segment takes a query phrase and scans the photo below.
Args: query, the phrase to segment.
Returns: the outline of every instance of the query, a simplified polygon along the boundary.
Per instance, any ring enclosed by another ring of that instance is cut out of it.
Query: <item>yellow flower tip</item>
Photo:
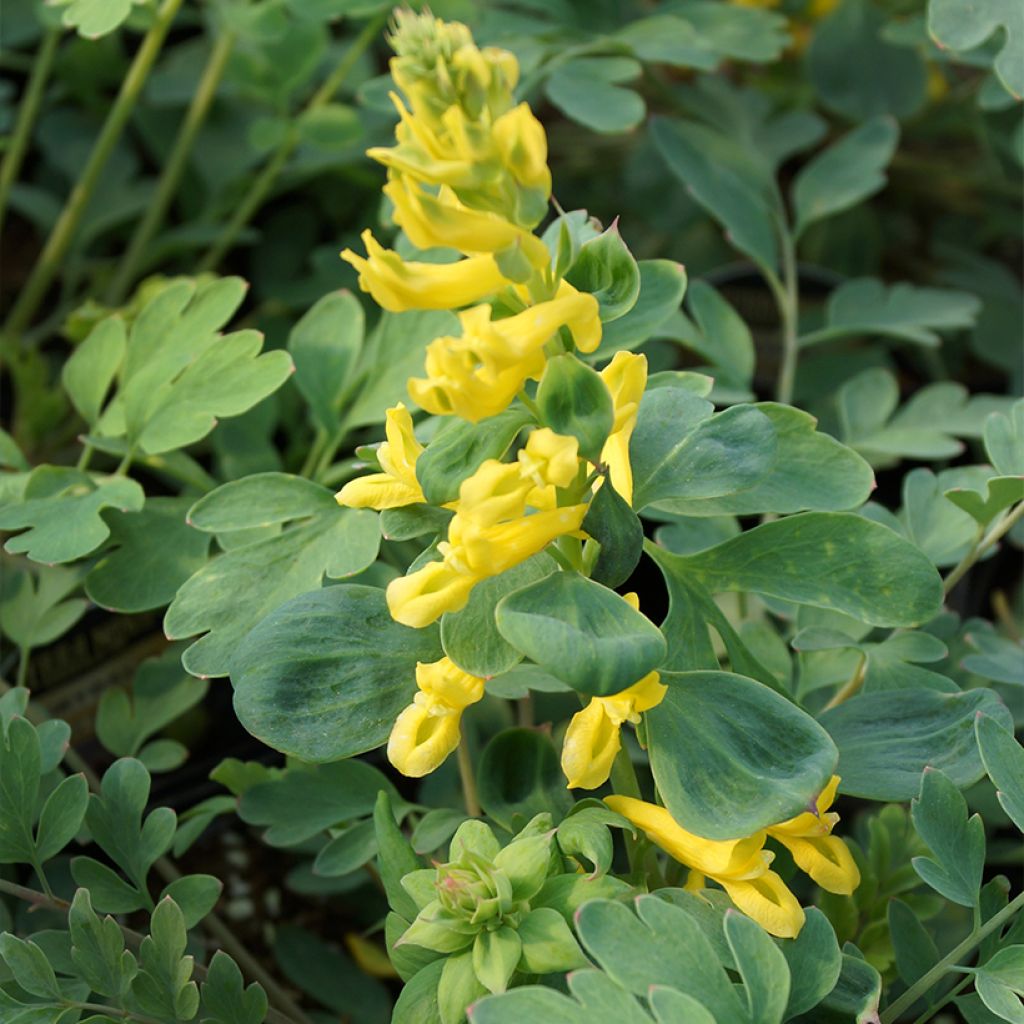
[[[610,720],[600,698],[592,698],[588,705],[573,716],[565,736],[561,759],[561,767],[568,781],[568,789],[596,789],[608,780],[614,760],[620,748],[620,728]]]
[[[447,611],[456,611],[465,606],[472,588],[477,581],[476,577],[462,575],[441,560],[429,563],[410,575],[392,580],[386,590],[386,600],[393,619],[412,628],[422,628],[434,622]]]
[[[426,708],[414,702],[400,713],[392,729],[387,746],[387,755],[391,764],[405,776],[415,778],[420,778],[436,770],[458,746],[460,739],[460,712],[445,714],[433,714]]]

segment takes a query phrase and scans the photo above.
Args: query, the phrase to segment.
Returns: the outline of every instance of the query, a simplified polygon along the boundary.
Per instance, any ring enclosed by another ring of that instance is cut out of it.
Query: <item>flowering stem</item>
[[[635,769],[626,747],[622,745],[619,750],[612,764],[610,779],[613,790],[618,795],[642,799],[642,795]],[[641,840],[624,831],[623,836],[629,865],[631,872],[636,872],[638,865]]]
[[[792,400],[799,352],[798,337],[798,300],[795,249],[793,238],[788,230],[782,229],[780,233],[782,238],[783,276],[781,291],[776,293],[781,322],[782,338],[782,353],[776,388],[776,400],[782,404],[791,404]]]
[[[1004,908],[979,927],[974,927],[968,936],[888,1006],[880,1016],[880,1024],[891,1024],[941,977],[958,966],[958,961],[972,951],[986,936],[1000,928],[1016,914],[1024,905],[1024,891]]]
[[[466,738],[463,736],[460,740],[457,755],[464,800],[469,817],[479,817],[483,814],[479,801],[475,777],[471,756]]]
[[[156,193],[143,218],[137,226],[108,294],[108,303],[115,306],[121,303],[136,275],[140,260],[155,233],[162,223],[179,184],[199,130],[204,122],[236,41],[235,33],[228,31],[219,36],[211,53],[164,169]]]
[[[61,266],[106,165],[125,127],[160,52],[165,39],[183,0],[164,0],[139,48],[86,163],[42,251],[28,280],[11,310],[3,331],[10,344],[17,344],[20,336],[31,321]]]

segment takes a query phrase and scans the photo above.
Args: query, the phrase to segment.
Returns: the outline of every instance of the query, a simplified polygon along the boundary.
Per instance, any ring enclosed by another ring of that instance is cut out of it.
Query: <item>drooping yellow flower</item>
[[[445,264],[404,261],[397,253],[382,246],[374,239],[371,231],[365,230],[361,236],[368,254],[365,259],[348,248],[340,255],[357,270],[360,289],[369,293],[381,307],[391,312],[400,312],[417,309],[458,309],[479,301],[501,289],[507,283],[492,256],[488,254],[480,255]]]
[[[769,827],[766,831],[788,849],[798,867],[829,892],[845,895],[851,894],[860,883],[860,873],[848,847],[840,838],[830,833],[839,819],[839,814],[827,811],[834,801],[840,777],[834,774],[816,801],[816,813],[806,811],[793,818]]]
[[[633,481],[629,450],[629,444],[637,419],[639,404],[646,386],[647,374],[647,360],[645,355],[619,351],[601,372],[601,376],[612,397],[614,414],[613,427],[602,449],[600,460],[608,466],[610,479],[616,492],[628,502],[632,501]]]
[[[499,574],[537,553],[558,537],[579,531],[587,504],[558,507],[550,489],[571,481],[577,475],[566,455],[576,452],[576,438],[563,439],[547,430],[533,432],[526,446],[526,458],[511,464],[489,459],[461,484],[456,514],[449,523],[447,540],[437,545],[442,560],[428,563],[412,574],[391,581],[385,594],[393,619],[416,628],[429,624],[446,612],[463,608],[473,587],[483,579]],[[531,512],[533,501],[539,501],[543,507]]]
[[[423,449],[414,436],[411,415],[401,402],[394,407],[387,410],[385,428],[386,440],[377,451],[377,457],[383,472],[360,477],[347,483],[335,496],[339,504],[353,508],[389,509],[426,501],[415,473],[415,464]]]
[[[561,760],[562,769],[568,780],[568,788],[596,789],[607,781],[615,758],[621,748],[620,731],[626,722],[636,725],[640,722],[640,714],[658,705],[668,689],[660,682],[659,672],[653,671],[625,690],[607,697],[593,697],[585,708],[573,716],[565,736]]]
[[[484,680],[466,673],[444,656],[437,662],[416,664],[416,678],[419,691],[411,704],[398,716],[391,732],[387,749],[389,761],[403,774],[410,777],[421,777],[435,770],[458,746],[460,739],[460,722],[463,709],[484,697]]]
[[[643,830],[649,839],[691,870],[687,888],[700,889],[706,876],[721,885],[737,908],[753,919],[772,935],[784,938],[796,937],[803,925],[805,916],[798,902],[779,876],[769,869],[773,854],[764,850],[765,832],[760,832],[748,838],[723,841],[704,839],[687,831],[674,821],[667,809],[631,797],[611,796],[604,799],[609,806]]]
[[[570,288],[554,299],[534,305],[520,313],[498,320],[492,320],[490,306],[478,306],[460,313],[461,335],[439,337],[429,344],[425,359],[426,378],[412,378],[408,384],[410,396],[426,411],[439,415],[454,414],[473,422],[495,415],[508,407],[527,379],[541,377],[545,363],[544,346],[563,326],[568,329],[576,344],[584,351],[592,351],[600,341],[600,323],[598,305],[593,296]]]

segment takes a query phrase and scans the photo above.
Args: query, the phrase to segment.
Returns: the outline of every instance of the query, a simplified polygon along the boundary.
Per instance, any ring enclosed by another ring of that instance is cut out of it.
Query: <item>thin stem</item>
[[[84,443],[82,451],[76,463],[76,468],[82,471],[86,470],[90,462],[95,449],[91,443]]]
[[[131,466],[135,453],[134,448],[129,448],[121,460],[114,472],[113,476],[126,476]]]
[[[986,936],[999,928],[1016,914],[1024,905],[1024,891],[1004,908],[979,927],[974,928],[968,936],[887,1007],[880,1017],[881,1024],[891,1024],[925,992],[946,973],[957,966],[957,962],[973,950]]]
[[[610,775],[610,780],[614,793],[640,800],[642,795],[636,773],[627,749],[623,744],[619,750],[613,762]],[[624,831],[623,836],[630,871],[635,872],[638,867],[641,845],[640,839]]]
[[[85,165],[27,281],[11,311],[4,328],[9,344],[15,344],[36,313],[63,261],[106,165],[134,108],[183,0],[165,0],[142,42]]]
[[[47,32],[34,59],[31,72],[19,109],[18,115],[0,170],[0,229],[2,227],[10,192],[18,176],[31,136],[31,131],[37,117],[45,89],[62,34],[61,29],[55,28]]]
[[[62,1004],[70,1008],[92,1011],[125,1020],[137,1021],[141,1024],[161,1024],[160,1020],[126,1009],[98,1003],[62,1000]]]
[[[1024,515],[1024,501],[1006,514],[989,529],[946,577],[943,583],[944,594],[948,596],[956,585],[986,551],[1001,539]]]
[[[972,976],[969,975],[963,979],[945,995],[941,998],[939,1002],[930,1007],[919,1017],[914,1022],[914,1024],[924,1024],[929,1020],[941,1009],[954,999],[972,980]]]
[[[862,653],[855,673],[828,702],[822,710],[827,711],[841,704],[859,692],[863,684],[867,666],[867,657]]]
[[[16,682],[16,686],[23,689],[26,685],[30,656],[30,649],[27,645],[19,647],[19,658]]]
[[[798,337],[798,297],[796,271],[795,246],[791,234],[785,229],[780,231],[783,266],[783,292],[776,294],[780,314],[782,333],[782,354],[776,388],[776,400],[782,404],[791,404],[793,393],[799,352]]]
[[[201,273],[215,268],[234,244],[238,236],[264,201],[300,141],[299,131],[293,126],[288,132],[259,176],[254,180],[226,226],[200,262],[197,271]],[[388,15],[382,14],[369,21],[355,39],[338,65],[313,96],[295,120],[328,103],[352,70],[359,59],[372,43],[385,23]]]
[[[236,41],[235,33],[226,31],[216,40],[160,179],[156,193],[143,218],[137,226],[108,293],[108,304],[115,306],[122,302],[137,274],[141,259],[152,238],[163,222],[179,184],[199,131],[206,118]]]
[[[464,800],[468,815],[472,817],[479,817],[483,814],[479,801],[473,765],[467,741],[463,735],[459,743],[457,755]]]

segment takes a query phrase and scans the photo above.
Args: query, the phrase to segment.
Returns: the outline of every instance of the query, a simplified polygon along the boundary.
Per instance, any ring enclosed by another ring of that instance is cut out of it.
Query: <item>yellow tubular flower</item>
[[[613,427],[601,452],[601,461],[608,466],[610,479],[617,493],[628,502],[632,501],[633,482],[629,451],[629,442],[636,424],[639,405],[647,380],[647,356],[626,352],[618,352],[606,368],[601,371],[601,376],[612,397],[614,413]]]
[[[339,504],[353,508],[389,509],[426,501],[414,471],[416,462],[423,449],[414,436],[411,415],[402,403],[386,411],[385,429],[387,440],[378,448],[377,456],[383,472],[358,478],[347,483],[335,496]]]
[[[840,816],[833,812],[826,813],[835,799],[840,777],[834,774],[816,801],[816,813],[804,812],[791,819],[769,827],[766,831],[789,850],[798,866],[823,888],[834,894],[851,895],[860,883],[859,870],[848,848],[841,838],[830,834]]]
[[[736,907],[753,919],[772,935],[784,938],[796,937],[803,925],[805,912],[779,876],[769,869],[772,855],[763,849],[765,832],[744,839],[719,841],[705,839],[688,832],[675,822],[665,808],[629,797],[611,796],[604,799],[606,804],[643,830],[648,838],[694,872],[692,887],[700,887],[703,875],[721,884]]]
[[[523,479],[531,482],[534,486],[527,496],[527,504],[537,509],[549,510],[557,506],[556,488],[567,488],[576,477],[579,467],[578,440],[574,437],[557,434],[548,428],[542,428],[532,431],[526,445],[517,455],[519,471]]]
[[[403,261],[398,254],[381,246],[368,229],[361,234],[369,256],[365,258],[346,248],[341,256],[358,271],[360,288],[369,293],[382,308],[392,312],[400,312],[416,309],[457,309],[471,304],[497,291],[507,283],[491,255],[482,255],[447,264],[435,264]]]
[[[463,709],[484,697],[484,680],[464,672],[445,656],[435,663],[417,663],[416,677],[419,690],[412,704],[399,715],[391,732],[387,750],[389,761],[407,777],[421,777],[435,770],[456,748],[460,740],[460,722]]]
[[[573,717],[565,735],[561,760],[562,769],[568,780],[568,788],[596,789],[608,780],[615,757],[621,747],[620,732],[623,723],[639,724],[641,713],[659,705],[668,688],[660,682],[660,675],[655,670],[627,689],[608,697],[593,697],[587,706]]]

